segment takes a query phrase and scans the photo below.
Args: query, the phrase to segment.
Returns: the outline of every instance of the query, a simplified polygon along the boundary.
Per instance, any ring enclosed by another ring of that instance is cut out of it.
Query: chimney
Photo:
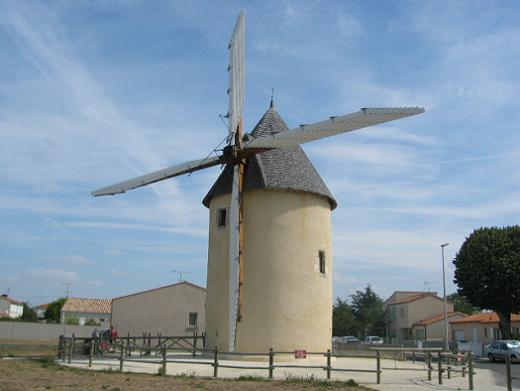
[[[8,295],[6,294],[1,294],[1,297],[6,297],[7,299]]]

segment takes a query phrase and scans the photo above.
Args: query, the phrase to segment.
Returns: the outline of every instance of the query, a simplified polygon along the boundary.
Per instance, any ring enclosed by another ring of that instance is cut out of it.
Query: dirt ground
[[[328,382],[312,378],[302,379],[288,379],[284,381],[271,381],[259,378],[255,379],[248,378],[240,380],[163,376],[133,373],[124,373],[101,371],[91,371],[67,368],[56,364],[52,361],[40,360],[0,360],[0,391],[56,390],[109,391],[173,390],[213,390],[217,391],[234,390],[256,391],[268,388],[272,390],[331,390],[366,391],[370,388],[358,386],[350,386],[345,382]]]

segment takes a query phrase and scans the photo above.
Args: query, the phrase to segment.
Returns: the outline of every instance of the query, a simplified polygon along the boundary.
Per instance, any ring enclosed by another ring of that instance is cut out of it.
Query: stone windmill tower
[[[336,206],[336,202],[299,145],[309,142],[424,112],[423,108],[413,107],[365,108],[348,115],[330,117],[326,120],[289,129],[275,110],[272,104],[250,134],[244,136],[242,127],[245,86],[244,58],[245,52],[244,38],[245,18],[241,12],[228,46],[230,56],[229,65],[228,145],[222,150],[216,150],[205,158],[186,162],[96,190],[94,196],[113,195],[170,178],[218,165],[225,165],[225,169],[203,201],[210,210],[210,226],[208,272],[207,327],[208,346],[217,345],[224,351],[264,351],[268,348],[322,350],[330,347],[332,294],[332,259],[330,245],[330,213]]]
[[[249,157],[245,170],[242,205],[244,222],[243,235],[244,244],[243,249],[242,307],[240,320],[236,324],[235,350],[246,352],[267,352],[271,346],[278,350],[289,351],[300,349],[323,351],[330,347],[332,324],[332,289],[331,212],[336,206],[336,201],[301,147],[296,146],[272,150]],[[233,172],[231,165],[226,167],[204,199],[203,204],[209,208],[209,240],[207,286],[206,335],[207,346],[227,349],[230,343],[229,329],[228,298],[226,294],[229,284],[229,232],[227,228],[232,189]],[[271,99],[271,105],[249,135],[254,138],[286,131],[288,127],[274,108]]]

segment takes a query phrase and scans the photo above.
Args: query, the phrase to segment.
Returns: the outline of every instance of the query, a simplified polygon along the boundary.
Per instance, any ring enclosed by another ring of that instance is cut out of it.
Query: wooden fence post
[[[72,333],[72,337],[71,341],[72,345],[72,354],[74,354],[75,350],[75,333]]]
[[[381,382],[381,357],[380,352],[378,349],[376,352],[376,358],[377,364],[376,362],[377,374],[376,376],[377,380],[377,384],[380,384]]]
[[[463,366],[461,370],[462,372],[462,377],[465,377],[466,373],[466,366]]]
[[[130,338],[130,333],[128,332],[126,340],[127,352],[126,351],[127,357],[131,357],[131,353]]]
[[[64,337],[63,341],[63,345],[62,358],[62,362],[65,362],[67,350],[67,341]]]
[[[505,356],[506,372],[506,381],[507,391],[512,391],[512,383],[511,364],[510,355],[506,354]]]
[[[88,365],[90,369],[92,367],[93,355],[94,350],[95,338],[92,338],[91,341],[89,355],[89,363]]]
[[[427,351],[427,357],[428,375],[428,380],[431,381],[432,379],[432,367],[431,352],[429,351]]]
[[[71,364],[72,354],[73,349],[73,345],[72,340],[69,341],[68,352],[68,364]]]
[[[124,348],[123,339],[121,339],[120,342],[120,367],[119,369],[121,373],[123,371],[124,355]]]
[[[442,385],[443,384],[442,373],[442,355],[440,351],[437,353],[438,365],[438,384]]]
[[[469,383],[469,389],[472,390],[474,389],[473,378],[473,363],[472,352],[470,351],[466,354],[468,354],[468,367],[469,377],[468,375]]]
[[[270,348],[269,355],[269,378],[271,379],[273,378],[274,364],[274,353],[273,348]]]
[[[415,363],[415,351],[412,351],[412,362]]]
[[[162,367],[163,375],[166,375],[167,366],[166,355],[166,348],[164,347],[161,348],[162,352]]]
[[[58,358],[62,359],[63,343],[63,335],[61,335],[59,336],[58,349]]]
[[[330,380],[331,378],[331,349],[327,349],[326,357],[327,359],[327,364],[326,368],[327,374],[327,380]]]
[[[197,332],[195,330],[193,333],[193,349],[192,356],[195,357],[196,355],[197,336]]]
[[[213,362],[214,370],[214,375],[212,376],[217,377],[218,375],[218,348],[219,347],[215,346],[214,351],[214,364]]]

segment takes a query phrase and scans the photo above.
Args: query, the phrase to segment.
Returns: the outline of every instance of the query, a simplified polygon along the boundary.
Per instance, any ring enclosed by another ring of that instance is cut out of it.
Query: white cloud
[[[36,268],[29,271],[31,276],[39,279],[52,280],[63,282],[75,282],[79,276],[76,272],[59,269],[47,268]]]

